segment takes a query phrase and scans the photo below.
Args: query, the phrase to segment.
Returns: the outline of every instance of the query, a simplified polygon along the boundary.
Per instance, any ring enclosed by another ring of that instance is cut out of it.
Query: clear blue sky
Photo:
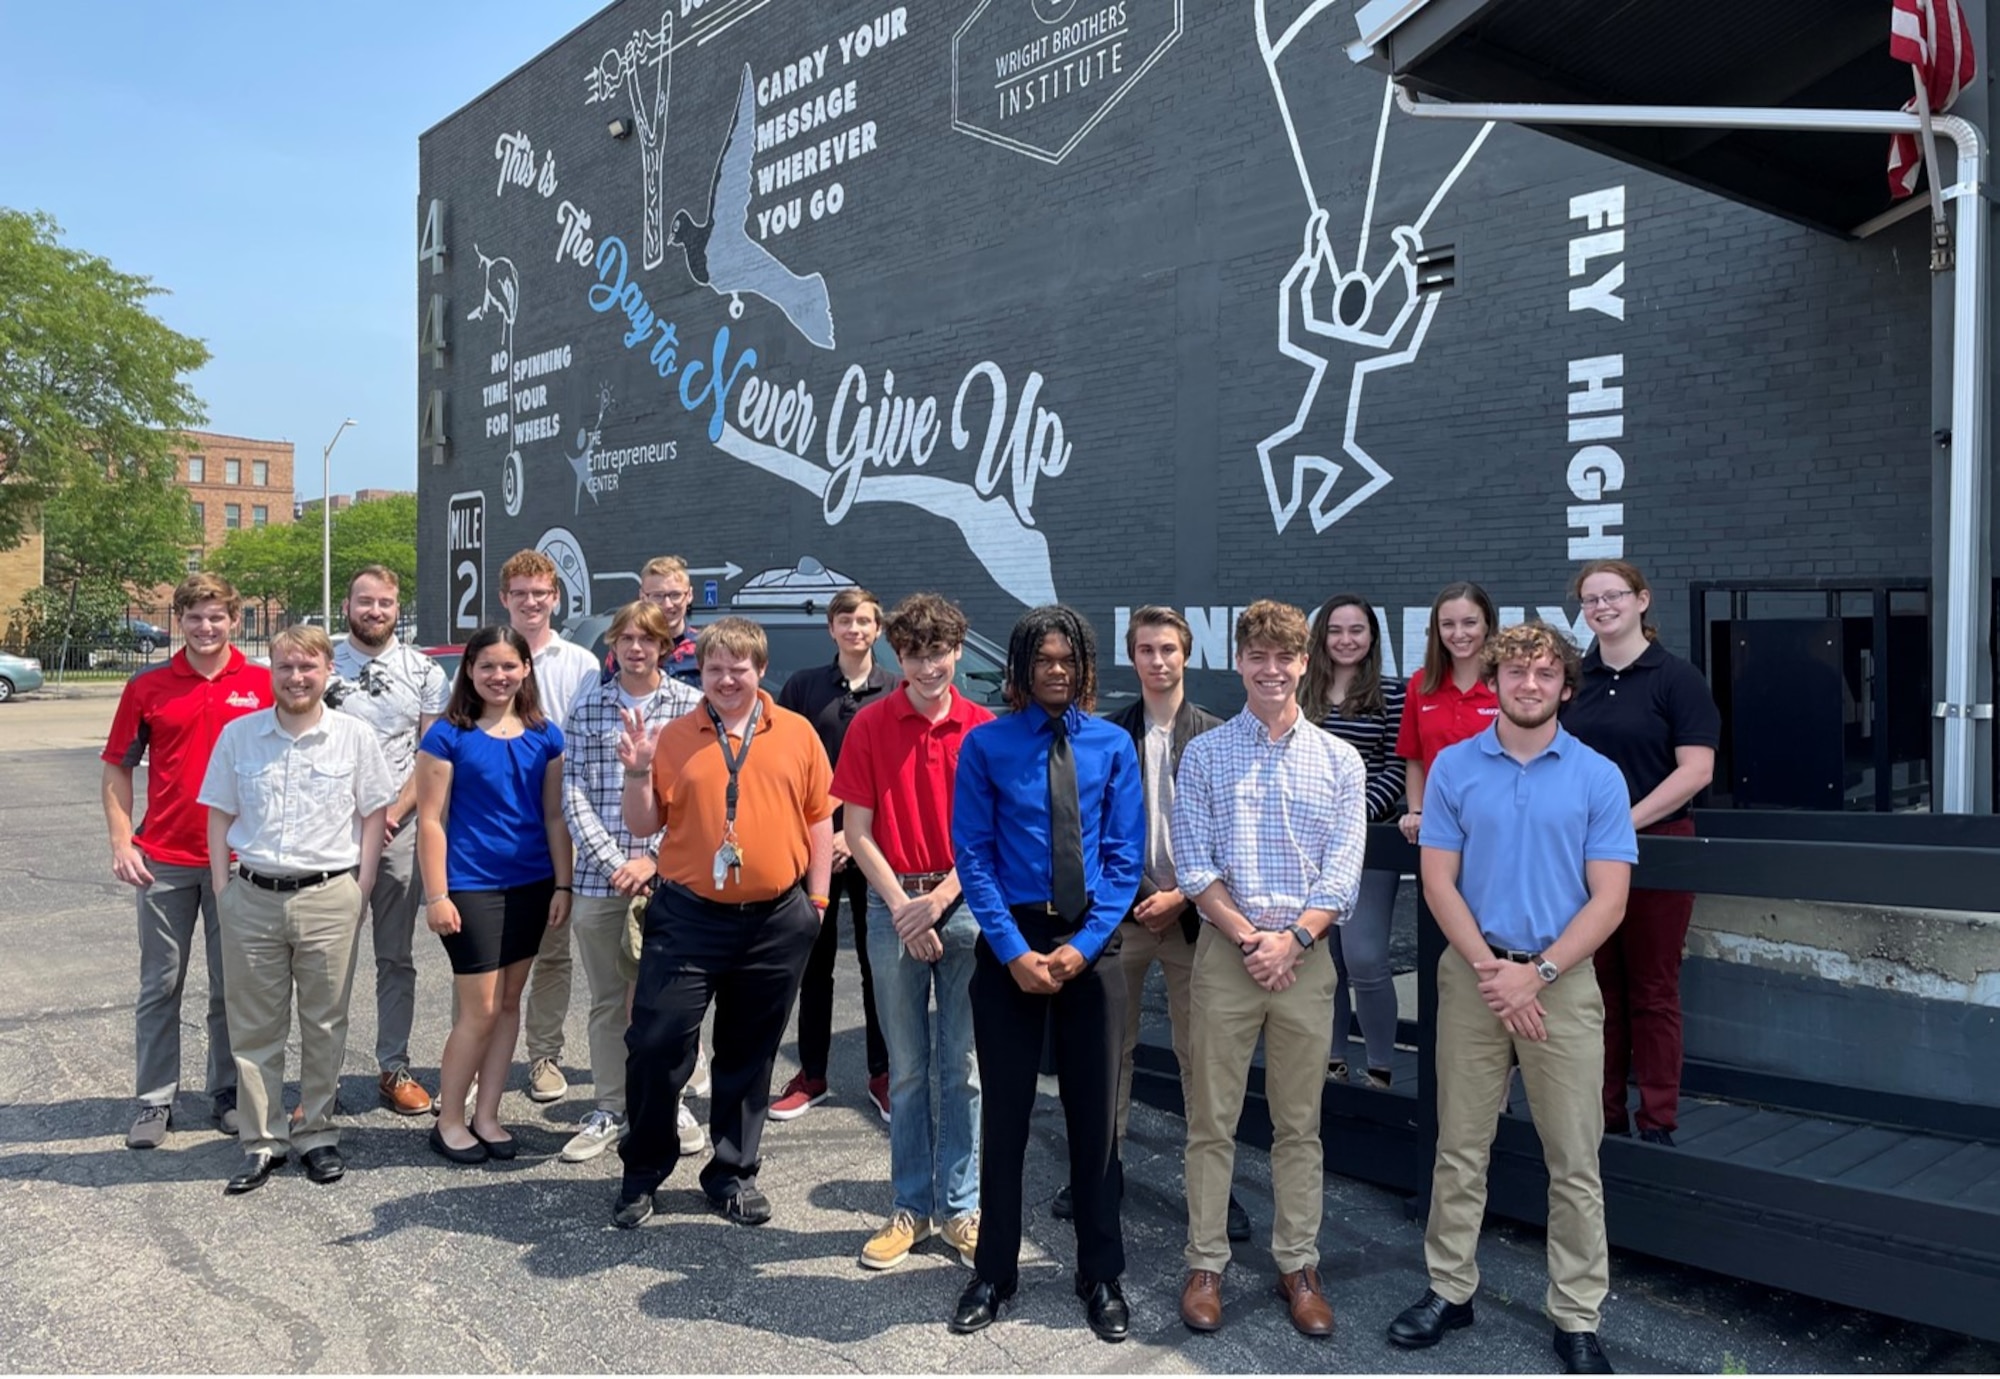
[[[602,9],[607,0],[434,0],[306,6],[227,0],[55,3],[51,0],[0,0],[0,206],[48,211],[61,225],[67,242],[170,290],[154,309],[172,328],[204,340],[214,358],[193,380],[214,431],[295,442],[300,497],[318,495],[320,451],[345,416],[357,419],[334,452],[334,490],[416,487],[415,257],[418,135]]]

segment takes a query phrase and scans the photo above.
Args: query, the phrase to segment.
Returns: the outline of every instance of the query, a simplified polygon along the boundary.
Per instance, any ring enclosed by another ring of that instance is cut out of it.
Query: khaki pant
[[[571,1001],[572,978],[571,925],[549,926],[533,963],[523,1003],[523,1023],[526,1052],[530,1064],[545,1057],[560,1062],[564,1046],[564,1029]]]
[[[1119,1072],[1116,1135],[1121,1144],[1128,1126],[1136,1047],[1140,1032],[1142,995],[1149,967],[1157,959],[1166,981],[1172,1045],[1177,1060],[1185,1110],[1193,1106],[1190,1037],[1191,1019],[1191,986],[1196,945],[1185,939],[1178,918],[1157,935],[1138,922],[1127,919],[1117,929],[1122,941],[1121,957],[1127,994],[1127,1005],[1122,1059]]]
[[[239,877],[231,880],[218,902],[226,992],[225,1007],[239,1085],[240,1138],[245,1152],[301,1153],[338,1142],[332,1120],[348,1032],[348,1013],[364,899],[354,876],[346,873],[318,886],[287,894],[265,890]],[[300,1031],[300,1088],[303,1119],[295,1134],[289,1130],[283,1099],[285,1055],[295,987]]]
[[[589,994],[587,1038],[597,1109],[623,1118],[626,1112],[626,1045],[628,980],[619,959],[633,900],[620,894],[607,897],[574,895],[568,928],[574,930],[575,953],[584,973]]]
[[[1192,1088],[1184,1175],[1190,1223],[1185,1257],[1188,1268],[1221,1273],[1232,1257],[1227,1235],[1227,1206],[1233,1173],[1234,1135],[1245,1095],[1248,1069],[1261,1032],[1265,1045],[1265,1093],[1274,1133],[1270,1158],[1275,1204],[1270,1251],[1279,1270],[1286,1273],[1317,1266],[1324,1193],[1321,1106],[1331,1039],[1331,1009],[1337,975],[1326,944],[1317,944],[1296,964],[1297,981],[1283,992],[1268,992],[1248,976],[1240,950],[1205,924],[1197,942],[1191,986],[1193,1007],[1200,1012],[1191,1033]]]
[[[1608,1286],[1609,1261],[1598,1153],[1602,1135],[1603,1006],[1593,969],[1585,963],[1567,971],[1540,995],[1548,1038],[1542,1042],[1514,1038],[1479,996],[1476,973],[1454,950],[1447,950],[1437,967],[1438,1029],[1436,1050],[1439,1137],[1424,1250],[1432,1288],[1449,1302],[1466,1303],[1479,1285],[1476,1248],[1485,1207],[1491,1146],[1507,1093],[1511,1061],[1518,1060],[1549,1176],[1546,1310],[1560,1331],[1595,1331]]]

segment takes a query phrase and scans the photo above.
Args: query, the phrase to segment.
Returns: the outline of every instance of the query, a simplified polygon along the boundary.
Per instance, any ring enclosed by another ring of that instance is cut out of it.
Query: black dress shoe
[[[1085,1301],[1089,1326],[1100,1339],[1113,1343],[1122,1342],[1129,1334],[1129,1310],[1119,1282],[1113,1279],[1092,1284],[1079,1280],[1076,1286],[1077,1295]]]
[[[434,1126],[429,1133],[429,1144],[434,1151],[451,1162],[464,1165],[470,1165],[485,1162],[489,1156],[489,1150],[485,1142],[476,1140],[475,1144],[464,1148],[455,1148],[444,1139],[439,1128]]]
[[[1392,1344],[1408,1349],[1428,1348],[1439,1343],[1446,1331],[1468,1327],[1474,1324],[1475,1314],[1470,1302],[1459,1304],[1446,1301],[1432,1290],[1427,1290],[1423,1298],[1398,1315],[1388,1329],[1388,1338]]]
[[[518,1153],[518,1143],[512,1136],[499,1140],[488,1139],[474,1131],[474,1135],[485,1148],[489,1157],[494,1160],[507,1161],[515,1159]]]
[[[1056,1194],[1051,1205],[1051,1213],[1056,1220],[1074,1221],[1075,1213],[1074,1199],[1070,1185],[1066,1184]]]
[[[955,1334],[971,1334],[982,1330],[991,1325],[1000,1312],[1002,1304],[1014,1296],[1016,1284],[1003,1288],[976,1277],[963,1291],[949,1324],[949,1329]]]
[[[1596,1333],[1591,1331],[1567,1332],[1556,1330],[1553,1336],[1553,1347],[1568,1374],[1610,1374],[1616,1372],[1599,1344]]]
[[[1247,1242],[1251,1239],[1252,1231],[1250,1219],[1246,1210],[1232,1193],[1228,1199],[1226,1221],[1226,1234],[1229,1241],[1237,1243]]]
[[[772,1211],[768,1198],[756,1187],[743,1187],[733,1194],[723,1197],[708,1196],[709,1206],[733,1223],[751,1226],[765,1224],[771,1219]]]
[[[1637,1138],[1642,1142],[1669,1148],[1676,1146],[1671,1132],[1664,1128],[1648,1127],[1639,1129]]]
[[[285,1163],[287,1154],[259,1150],[247,1153],[238,1173],[227,1181],[224,1192],[229,1195],[239,1195],[251,1192],[262,1186],[276,1169]]]
[[[329,1184],[337,1182],[344,1176],[345,1168],[344,1160],[336,1146],[327,1145],[305,1151],[302,1157],[302,1163],[308,1179],[315,1184]]]

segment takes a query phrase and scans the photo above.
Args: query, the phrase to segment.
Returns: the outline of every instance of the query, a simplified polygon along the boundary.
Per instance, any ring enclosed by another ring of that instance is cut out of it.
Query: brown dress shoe
[[[426,1090],[412,1078],[405,1067],[380,1074],[378,1081],[380,1098],[385,1106],[401,1115],[414,1116],[429,1113],[432,1109],[432,1099]]]
[[[1215,1272],[1204,1270],[1194,1270],[1189,1273],[1180,1302],[1180,1314],[1187,1328],[1200,1332],[1214,1332],[1222,1325],[1221,1275]]]
[[[1291,1322],[1301,1334],[1310,1337],[1328,1337],[1334,1331],[1334,1313],[1321,1289],[1316,1269],[1308,1267],[1295,1273],[1281,1274],[1275,1290],[1288,1304]]]

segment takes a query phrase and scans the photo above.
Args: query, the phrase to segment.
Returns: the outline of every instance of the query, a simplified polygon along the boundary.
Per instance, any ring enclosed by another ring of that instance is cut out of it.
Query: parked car
[[[42,687],[44,679],[39,660],[0,651],[0,704],[10,700],[18,693],[32,692]]]
[[[422,648],[423,652],[437,663],[445,675],[448,683],[454,681],[463,655],[463,643]]]
[[[141,656],[151,656],[155,650],[167,647],[171,641],[167,629],[135,617],[129,621],[127,632],[130,644]]]

